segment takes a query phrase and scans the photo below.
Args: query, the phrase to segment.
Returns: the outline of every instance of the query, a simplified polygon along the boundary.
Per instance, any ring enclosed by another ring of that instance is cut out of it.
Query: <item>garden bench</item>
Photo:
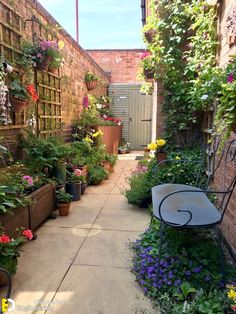
[[[167,225],[176,228],[200,228],[204,227],[208,228],[215,227],[221,224],[229,202],[236,184],[236,177],[234,174],[230,182],[226,180],[226,171],[224,171],[224,177],[221,177],[222,183],[222,190],[214,190],[210,188],[210,183],[216,172],[222,165],[224,170],[230,164],[235,168],[236,156],[236,139],[225,144],[220,156],[217,156],[217,152],[220,145],[220,140],[215,138],[214,142],[210,144],[208,148],[213,154],[214,158],[213,169],[207,173],[208,177],[206,187],[203,189],[198,186],[193,186],[182,184],[167,183],[158,185],[152,188],[153,213],[153,217],[157,218],[161,223],[160,228],[160,239],[158,255],[157,276],[158,278],[160,267],[161,251],[163,242],[164,226]],[[224,274],[223,255],[221,241],[221,233],[215,228],[214,228],[217,232],[221,263],[221,269],[224,279]],[[217,204],[215,204],[206,196],[210,195],[218,197]],[[173,162],[194,162],[192,161],[178,161],[174,160]],[[199,178],[197,174],[196,181],[197,183]],[[156,167],[160,166],[160,162]]]

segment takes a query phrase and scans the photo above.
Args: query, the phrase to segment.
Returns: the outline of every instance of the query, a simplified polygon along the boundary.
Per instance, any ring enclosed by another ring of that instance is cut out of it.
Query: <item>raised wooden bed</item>
[[[44,220],[50,216],[55,209],[56,208],[55,203],[55,186],[52,184],[46,184],[29,195],[32,199],[33,203],[29,206],[29,225],[31,230],[35,230]]]
[[[28,205],[23,207],[12,209],[12,214],[1,214],[0,217],[0,222],[2,226],[5,230],[4,232],[9,235],[12,236],[17,228],[22,227],[29,229],[29,210]]]
[[[109,153],[116,154],[118,154],[118,147],[122,137],[122,126],[99,126],[100,131],[101,130],[103,134],[102,136],[102,140],[106,147],[106,151]]]

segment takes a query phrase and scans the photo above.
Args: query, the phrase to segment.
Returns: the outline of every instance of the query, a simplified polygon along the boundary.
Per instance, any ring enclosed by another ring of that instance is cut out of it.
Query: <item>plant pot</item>
[[[167,153],[165,152],[158,152],[156,153],[155,154],[155,155],[157,163],[161,162],[165,160],[167,159]],[[163,162],[162,165],[166,164]]]
[[[16,97],[11,96],[10,98],[10,102],[12,106],[12,111],[16,112],[14,113],[19,113],[27,107],[28,102],[27,100],[23,100],[15,98]]]
[[[114,166],[110,165],[110,173],[113,173],[114,171]]]
[[[144,35],[148,43],[151,43],[152,42],[154,37],[156,33],[157,32],[153,29],[151,29],[149,30],[145,32],[144,31]]]
[[[79,183],[71,183],[67,182],[65,185],[65,192],[70,194],[73,198],[72,201],[76,201],[80,200],[81,196],[81,185],[80,181]]]
[[[90,90],[94,89],[96,87],[97,83],[97,81],[88,81],[90,82],[86,82],[87,89]]]
[[[58,162],[52,169],[50,173],[50,175],[52,178],[56,178],[59,182],[63,182],[63,184],[66,180],[66,164],[63,162]]]
[[[29,209],[28,204],[27,206],[15,208],[11,210],[12,214],[0,214],[0,223],[5,230],[6,234],[9,234],[11,237],[17,228],[22,227],[29,229],[30,225],[29,224]]]
[[[8,74],[13,72],[13,67],[5,62],[3,62],[4,72]]]
[[[33,202],[29,207],[30,228],[32,231],[36,228],[45,220],[50,216],[55,209],[55,185],[53,184],[47,184],[32,192],[29,196]]]
[[[147,80],[155,78],[154,77],[154,70],[152,69],[144,69],[143,72],[144,75]]]
[[[57,203],[57,208],[59,211],[60,216],[68,216],[69,214],[70,204],[72,203]]]
[[[82,183],[81,186],[81,195],[84,195],[87,185],[87,183]]]
[[[119,148],[118,151],[119,154],[126,154],[127,153],[127,149],[126,148],[122,149],[124,148]]]

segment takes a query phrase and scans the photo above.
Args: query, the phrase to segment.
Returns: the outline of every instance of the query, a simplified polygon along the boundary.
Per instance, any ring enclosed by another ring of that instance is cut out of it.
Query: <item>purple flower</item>
[[[234,80],[234,75],[231,73],[230,73],[227,78],[227,82],[230,83],[232,83]]]
[[[180,279],[178,279],[174,282],[174,286],[180,286],[182,282]]]
[[[27,181],[28,185],[31,186],[35,183],[33,183],[33,178],[31,176],[25,175],[25,177],[24,175],[22,179],[26,181]]]
[[[192,272],[197,273],[201,272],[201,267],[197,267],[192,270],[194,271]]]
[[[205,276],[204,280],[207,282],[211,280],[211,278],[208,274],[207,276]]]
[[[189,270],[185,272],[186,277],[187,276],[190,276],[191,274],[191,272]]]
[[[83,101],[83,106],[84,108],[88,108],[89,106],[89,100],[88,96],[84,96]]]

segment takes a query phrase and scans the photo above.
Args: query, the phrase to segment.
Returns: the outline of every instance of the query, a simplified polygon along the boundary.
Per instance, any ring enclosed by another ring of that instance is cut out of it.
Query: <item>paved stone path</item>
[[[132,154],[121,158],[113,174],[101,185],[87,188],[86,193],[79,202],[73,202],[69,217],[59,217],[55,220],[48,220],[37,232],[38,237],[36,241],[30,242],[24,246],[19,263],[18,271],[13,282],[14,287],[12,297],[16,301],[17,309],[12,313],[30,313],[77,314],[109,314],[156,313],[135,281],[135,277],[130,271],[132,254],[129,248],[129,243],[137,238],[142,231],[147,228],[150,218],[146,211],[129,205],[122,193],[127,183],[126,179],[138,161],[132,160]]]

